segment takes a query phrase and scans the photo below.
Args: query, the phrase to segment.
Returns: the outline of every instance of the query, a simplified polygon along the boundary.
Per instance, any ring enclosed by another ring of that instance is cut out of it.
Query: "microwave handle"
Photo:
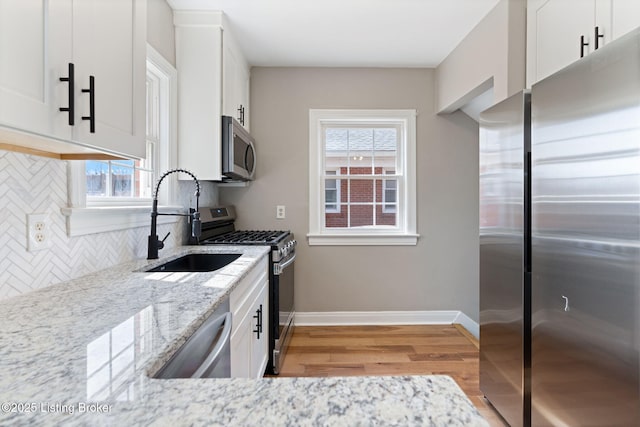
[[[244,167],[251,175],[252,170],[250,170],[248,162],[248,158],[249,154],[253,151],[253,147],[249,144],[245,150],[244,157]]]

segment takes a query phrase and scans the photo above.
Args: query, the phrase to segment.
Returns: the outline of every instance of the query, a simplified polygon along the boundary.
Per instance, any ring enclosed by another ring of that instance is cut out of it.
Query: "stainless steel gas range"
[[[289,231],[273,231],[235,230],[235,224],[236,214],[233,206],[199,207],[202,226],[202,234],[198,240],[191,240],[190,244],[211,245],[225,244],[230,245],[262,245],[272,247],[269,256],[269,320],[268,324],[269,354],[269,362],[267,366],[267,374],[279,374],[293,331],[295,310],[294,305],[294,263],[296,255],[296,241],[293,234]]]

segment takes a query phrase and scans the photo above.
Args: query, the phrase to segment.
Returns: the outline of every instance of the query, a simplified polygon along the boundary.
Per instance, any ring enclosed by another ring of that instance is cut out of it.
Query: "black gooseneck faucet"
[[[157,215],[182,216],[187,216],[191,225],[191,236],[197,239],[201,234],[201,224],[199,208],[200,183],[194,174],[189,171],[182,169],[173,169],[164,173],[157,182],[153,197],[151,217],[151,225],[150,234],[148,237],[148,255],[147,259],[158,259],[158,251],[164,247],[164,243],[170,232],[161,240],[158,239],[157,232]],[[189,214],[178,214],[158,213],[158,193],[160,185],[165,177],[173,173],[178,173],[180,172],[190,175],[196,183],[196,204],[195,209],[189,208]]]

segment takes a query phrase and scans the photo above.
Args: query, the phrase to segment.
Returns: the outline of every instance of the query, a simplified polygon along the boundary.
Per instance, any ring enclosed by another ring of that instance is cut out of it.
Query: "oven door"
[[[273,290],[272,294],[274,306],[272,312],[272,318],[274,345],[272,356],[272,366],[274,374],[278,374],[282,365],[293,331],[293,321],[295,313],[294,302],[294,268],[295,252],[288,257],[283,259],[278,262],[274,263],[273,272]]]

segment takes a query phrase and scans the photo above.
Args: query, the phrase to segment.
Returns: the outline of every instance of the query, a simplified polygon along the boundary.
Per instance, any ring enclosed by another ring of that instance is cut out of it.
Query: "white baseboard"
[[[384,312],[372,311],[344,312],[296,312],[295,317],[295,324],[298,326],[336,326],[359,325],[391,325],[424,324],[450,324],[459,323],[472,334],[479,339],[479,325],[466,315],[460,311],[450,310],[452,311],[445,310],[441,311],[388,311]]]
[[[474,321],[465,314],[463,312],[459,311],[457,316],[453,323],[461,324],[464,328],[472,334],[476,339],[480,340],[480,335],[479,324]]]

